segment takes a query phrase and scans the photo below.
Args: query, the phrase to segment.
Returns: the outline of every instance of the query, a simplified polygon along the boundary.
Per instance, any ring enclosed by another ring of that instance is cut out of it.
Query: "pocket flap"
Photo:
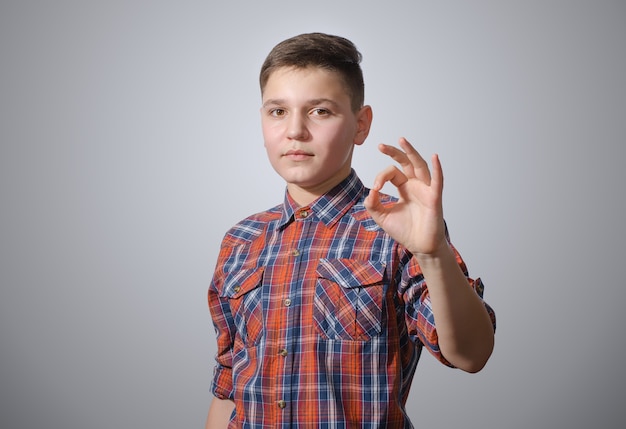
[[[246,269],[242,269],[235,272],[229,273],[226,277],[221,295],[223,297],[234,299],[236,299],[255,289],[261,285],[264,272],[264,267],[255,267],[257,268]]]
[[[351,259],[328,259],[324,258],[319,261],[317,272],[318,277],[331,280],[345,288],[352,288],[373,285],[382,283],[386,264],[378,261],[367,261]]]

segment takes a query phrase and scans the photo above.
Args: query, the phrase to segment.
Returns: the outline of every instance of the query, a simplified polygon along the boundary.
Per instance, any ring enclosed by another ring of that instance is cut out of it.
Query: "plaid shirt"
[[[404,406],[423,345],[443,363],[450,365],[440,353],[428,291],[419,267],[409,252],[393,240],[371,219],[363,205],[367,190],[352,170],[351,175],[338,186],[306,207],[300,207],[286,194],[284,203],[240,222],[225,235],[208,295],[209,305],[216,331],[218,347],[212,391],[216,397],[234,399],[236,409],[229,427],[258,428],[382,428],[412,428]],[[469,279],[471,285],[482,298],[481,279]],[[458,262],[467,275],[465,264],[457,253]],[[495,327],[495,313],[485,304],[491,316]],[[383,197],[390,203],[393,197]]]

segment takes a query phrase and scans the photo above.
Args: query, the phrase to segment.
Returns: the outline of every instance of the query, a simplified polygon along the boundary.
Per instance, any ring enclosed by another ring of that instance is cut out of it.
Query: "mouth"
[[[284,157],[294,160],[302,160],[307,159],[313,156],[314,155],[310,153],[302,150],[290,150],[283,154]]]

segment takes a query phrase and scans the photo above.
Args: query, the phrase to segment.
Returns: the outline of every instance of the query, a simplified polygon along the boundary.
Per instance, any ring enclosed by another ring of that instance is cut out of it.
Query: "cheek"
[[[277,144],[277,140],[273,139],[271,135],[264,135],[264,147],[268,158],[272,161],[275,159],[280,157],[281,151],[281,147]]]
[[[274,139],[271,132],[270,131],[267,127],[263,127],[262,130],[262,134],[265,148],[269,151],[272,146]]]
[[[264,140],[266,145],[270,145],[274,142],[276,142],[280,140],[282,132],[280,127],[275,124],[262,124],[262,132]]]
[[[331,139],[337,142],[352,143],[354,139],[355,131],[353,126],[349,123],[345,123],[338,124],[332,128],[325,130],[326,135],[328,139]]]

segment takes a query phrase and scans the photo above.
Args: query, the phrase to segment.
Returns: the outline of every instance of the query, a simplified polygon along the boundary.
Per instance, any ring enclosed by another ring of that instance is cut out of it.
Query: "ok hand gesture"
[[[399,140],[400,149],[384,144],[379,145],[379,151],[390,157],[400,165],[401,169],[393,165],[379,173],[369,194],[364,203],[372,218],[393,238],[416,256],[433,256],[445,246],[447,247],[442,205],[443,173],[437,154],[432,156],[432,173],[427,163],[417,151],[404,137]],[[390,182],[398,189],[399,201],[391,205],[383,205],[380,201],[379,192],[386,182]]]

